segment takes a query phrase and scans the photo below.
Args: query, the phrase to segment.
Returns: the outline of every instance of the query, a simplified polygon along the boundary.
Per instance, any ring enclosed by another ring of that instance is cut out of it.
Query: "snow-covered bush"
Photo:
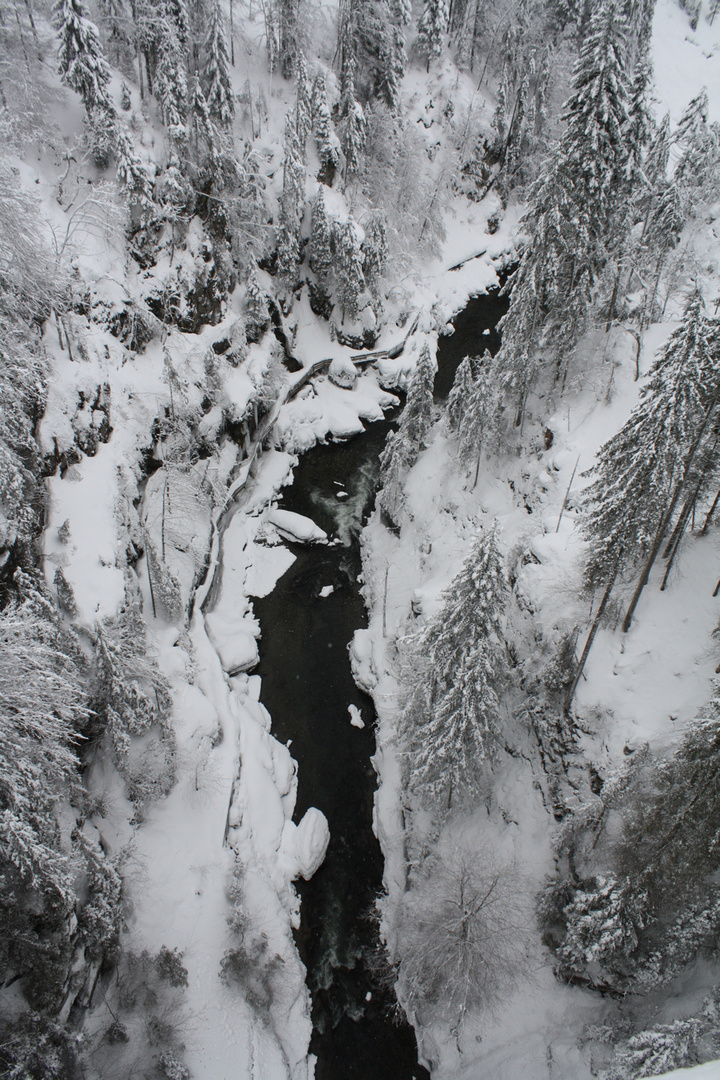
[[[171,700],[168,685],[153,659],[147,654],[145,632],[137,596],[128,577],[125,603],[118,615],[96,627],[93,686],[91,699],[95,718],[91,731],[94,738],[107,734],[116,763],[127,783],[130,797],[141,807],[146,800],[166,795],[174,780],[174,741],[169,723]]]

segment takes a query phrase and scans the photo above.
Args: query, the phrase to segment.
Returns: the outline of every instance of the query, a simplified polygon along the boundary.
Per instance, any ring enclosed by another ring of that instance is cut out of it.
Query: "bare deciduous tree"
[[[419,877],[402,899],[398,912],[398,932],[396,942],[398,969],[397,996],[407,1014],[428,1020],[431,1014],[461,1025],[468,1011],[493,1009],[528,974],[525,942],[528,919],[522,898],[526,892],[515,863],[500,860],[488,849],[476,849],[467,844],[456,844],[428,859]]]

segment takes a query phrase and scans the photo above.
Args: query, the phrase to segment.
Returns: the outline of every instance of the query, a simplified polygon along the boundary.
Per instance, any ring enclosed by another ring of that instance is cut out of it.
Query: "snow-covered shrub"
[[[611,875],[597,879],[574,892],[572,898],[563,910],[565,937],[556,953],[556,970],[564,979],[588,981],[593,986],[613,984],[633,970],[639,941],[638,934],[645,927],[647,920],[648,898],[646,893],[633,887],[628,878],[620,881]]]
[[[281,956],[274,952],[265,933],[255,928],[246,910],[241,867],[235,869],[229,892],[233,907],[227,921],[235,943],[227,949],[221,961],[219,974],[226,985],[239,987],[246,1001],[261,1018],[267,1021],[274,1001],[280,990],[280,978],[284,962]]]
[[[135,591],[128,577],[125,602],[119,614],[96,627],[92,704],[96,719],[91,732],[95,737],[107,734],[117,765],[127,782],[130,796],[141,806],[145,801],[165,795],[172,785],[174,776],[174,742],[169,722],[171,703],[169,688],[156,663],[146,652],[145,628]],[[133,743],[133,738],[142,735],[146,738]]]
[[[645,1077],[658,1076],[679,1068],[685,1068],[698,1063],[697,1043],[704,1025],[696,1017],[657,1026],[643,1031],[633,1036],[618,1049],[615,1060],[609,1070],[603,1074],[603,1080],[638,1080]]]
[[[78,1075],[82,1037],[68,1033],[63,1027],[35,1013],[23,1015],[13,1023],[5,1023],[0,1026],[0,1067],[3,1076],[17,1080],[57,1080],[57,1078]]]

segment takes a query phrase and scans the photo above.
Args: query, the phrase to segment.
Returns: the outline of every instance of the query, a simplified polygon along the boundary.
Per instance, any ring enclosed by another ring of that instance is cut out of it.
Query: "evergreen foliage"
[[[300,234],[304,210],[305,188],[305,173],[297,133],[293,119],[288,115],[285,128],[283,175],[283,188],[280,207],[277,263],[278,273],[287,284],[294,284],[301,258]]]
[[[135,151],[129,135],[124,129],[116,128],[117,175],[120,189],[130,206],[137,205],[144,211],[149,210],[152,205],[153,197],[153,187],[148,168]]]
[[[618,574],[632,570],[652,547],[658,530],[677,485],[687,484],[693,472],[693,463],[702,457],[703,444],[714,439],[709,418],[716,410],[720,388],[720,343],[717,324],[706,316],[701,296],[697,292],[689,299],[681,325],[672,333],[652,367],[638,404],[621,430],[599,450],[598,463],[591,472],[595,479],[583,494],[584,532],[591,544],[585,575],[588,588],[606,585]]]
[[[341,145],[345,158],[345,176],[346,180],[358,173],[367,135],[364,111],[355,96],[354,72],[355,66],[354,59],[351,55],[345,68],[339,110],[341,138]]]
[[[418,34],[416,45],[418,52],[426,59],[428,72],[431,62],[440,56],[442,49],[444,36],[447,30],[449,15],[446,0],[425,0],[422,14],[418,23]]]
[[[332,233],[331,223],[328,218],[325,205],[324,185],[320,184],[312,206],[309,264],[321,284],[325,284],[329,279],[333,268]]]
[[[210,114],[222,127],[227,128],[231,123],[234,112],[234,102],[230,78],[230,63],[222,13],[219,0],[213,0],[210,12],[210,20],[204,47],[204,59],[202,73],[202,80],[208,109]]]
[[[119,614],[96,628],[95,653],[95,675],[92,705],[99,723],[99,734],[107,734],[118,766],[128,783],[130,796],[138,802],[165,794],[172,784],[173,774],[172,757],[173,749],[169,720],[172,705],[168,686],[157,665],[146,653],[145,630],[136,597],[128,586],[125,605]],[[140,772],[131,756],[132,736],[148,732],[153,728],[157,729],[163,751],[158,765],[159,773]]]
[[[266,295],[259,281],[257,264],[252,260],[246,286],[245,303],[245,312],[246,324],[250,337],[255,339],[258,332],[264,330],[270,319]]]
[[[366,283],[376,300],[380,300],[380,280],[385,270],[388,256],[387,223],[385,214],[381,211],[372,211],[364,223],[365,237],[362,244],[363,262],[363,270]]]
[[[557,974],[569,981],[584,981],[591,972],[593,986],[603,985],[605,978],[613,980],[624,976],[634,967],[639,933],[646,925],[648,906],[648,893],[633,886],[628,877],[618,881],[613,875],[599,877],[585,888],[579,888],[563,911],[566,933],[563,941],[556,954]]]
[[[97,28],[89,19],[87,10],[81,0],[54,0],[53,17],[59,38],[58,69],[64,82],[79,93],[87,109],[95,108],[112,109],[108,88],[111,76],[101,46]]]
[[[298,41],[300,0],[278,0],[279,55],[280,69],[283,78],[290,79],[295,73],[299,48]]]
[[[380,490],[378,496],[378,504],[394,525],[398,526],[404,503],[404,480],[408,471],[413,467],[420,453],[426,446],[427,437],[434,419],[433,390],[435,369],[428,347],[424,345],[409,387],[406,403],[401,416],[398,430],[389,436],[380,459]]]
[[[207,102],[202,87],[199,76],[196,72],[190,103],[189,117],[190,141],[197,157],[213,181],[219,179],[220,163],[219,137],[217,129],[211,118]]]
[[[172,140],[180,147],[184,144],[187,138],[185,123],[187,104],[187,85],[185,75],[185,67],[177,27],[165,10],[159,21],[159,28],[155,82],[155,91],[160,107],[164,123]]]
[[[473,393],[475,381],[473,367],[470,357],[466,355],[461,361],[457,369],[453,383],[447,402],[447,411],[448,423],[451,431],[458,431],[467,407],[468,402]]]
[[[717,180],[720,169],[720,142],[717,127],[708,125],[708,113],[709,105],[707,91],[703,91],[689,103],[674,133],[674,139],[680,151],[680,157],[675,168],[674,179],[685,196],[686,205],[693,205],[700,199],[711,197],[717,189]]]
[[[584,326],[594,284],[607,259],[617,226],[619,193],[623,191],[628,155],[626,143],[628,86],[624,70],[625,27],[614,0],[602,0],[595,10],[573,76],[572,93],[565,106],[566,129],[553,155],[535,184],[525,224],[530,238],[520,266],[507,286],[512,290],[509,310],[503,321],[503,344],[496,360],[504,398],[515,401],[515,421],[519,426],[524,416],[528,395],[535,382],[542,356],[557,358],[556,377],[566,374],[568,357]]]
[[[321,164],[321,171],[317,179],[331,187],[336,172],[340,163],[339,150],[337,137],[332,130],[330,111],[328,103],[324,76],[319,72],[313,81],[311,98],[312,110],[312,125],[315,138],[318,156]]]
[[[303,163],[306,163],[307,138],[312,128],[312,114],[311,91],[305,59],[302,53],[297,54],[296,106],[295,125]]]
[[[502,618],[508,591],[494,526],[479,534],[460,572],[445,593],[440,611],[420,636],[415,651],[425,662],[425,670],[403,714],[402,727],[410,788],[423,803],[449,805],[477,796],[485,764],[494,757],[501,737],[499,691],[507,675]]]
[[[347,320],[354,321],[360,313],[360,300],[365,288],[363,272],[363,257],[357,225],[351,219],[336,224],[334,232],[338,287],[338,297],[342,312],[343,321]]]

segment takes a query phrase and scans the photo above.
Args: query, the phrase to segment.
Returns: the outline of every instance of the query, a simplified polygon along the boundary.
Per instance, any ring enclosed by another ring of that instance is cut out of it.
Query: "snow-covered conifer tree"
[[[387,230],[387,223],[383,211],[373,211],[364,223],[365,238],[362,245],[362,249],[364,260],[364,274],[366,283],[375,298],[379,299],[379,285],[380,279],[385,269],[388,255]]]
[[[283,187],[279,220],[277,265],[279,274],[288,284],[293,284],[300,261],[300,232],[304,209],[305,185],[305,170],[302,161],[297,134],[293,118],[288,114],[285,127],[283,172]]]
[[[689,300],[682,323],[670,336],[653,365],[636,407],[619,432],[600,449],[593,482],[584,494],[585,535],[591,543],[585,579],[589,587],[606,586],[618,574],[634,568],[653,548],[657,534],[677,489],[690,478],[694,461],[703,447],[699,444],[711,436],[711,416],[716,412],[720,395],[720,354],[717,328],[705,313],[701,296],[697,293]]]
[[[457,434],[461,461],[473,468],[473,488],[477,483],[483,448],[495,427],[496,392],[493,383],[494,379],[493,358],[487,349],[481,362],[474,365],[475,377],[457,426]]]
[[[120,187],[122,193],[130,205],[138,205],[143,211],[151,209],[153,198],[153,185],[149,170],[147,166],[136,153],[131,138],[125,129],[121,129],[116,124],[115,137],[115,144],[117,156],[117,174]]]
[[[403,483],[407,473],[415,464],[420,453],[426,446],[426,440],[434,419],[433,389],[435,374],[435,367],[426,344],[422,350],[409,387],[406,403],[401,415],[398,431],[389,436],[380,459],[380,490],[378,496],[378,504],[394,525],[399,525],[401,512],[404,505]]]
[[[674,139],[680,151],[680,158],[675,168],[674,179],[682,191],[687,193],[685,197],[689,211],[694,202],[716,190],[718,175],[720,171],[720,146],[716,128],[708,124],[709,100],[705,89],[689,103],[674,133]]]
[[[295,123],[302,161],[306,164],[306,153],[307,139],[312,127],[312,115],[311,90],[304,55],[299,51],[297,58],[296,101],[296,108]]]
[[[230,125],[234,112],[234,102],[230,78],[230,64],[222,11],[219,0],[213,0],[210,10],[210,19],[204,47],[204,59],[202,71],[202,78],[208,109],[211,115],[221,126],[226,128]]]
[[[535,185],[525,223],[531,238],[521,263],[513,278],[510,308],[503,321],[503,344],[496,360],[504,397],[514,399],[516,424],[522,423],[529,392],[535,382],[541,351],[558,359],[554,375],[564,379],[571,350],[582,330],[594,284],[606,260],[608,246],[622,216],[618,198],[623,186],[628,154],[624,139],[627,128],[627,86],[623,55],[625,27],[615,0],[601,0],[595,11],[574,72],[572,93],[563,110],[567,126],[556,150]]]
[[[187,134],[185,123],[187,107],[187,86],[182,48],[177,27],[168,10],[163,8],[159,24],[159,35],[157,47],[157,63],[155,77],[155,91],[161,110],[164,124],[174,142],[181,146],[186,142]]]
[[[367,135],[367,127],[363,108],[356,99],[354,79],[355,61],[352,54],[348,59],[343,76],[343,83],[339,108],[342,151],[345,156],[345,178],[347,179],[355,175],[359,171],[361,156],[364,149]]]
[[[475,380],[472,362],[469,356],[465,356],[461,361],[456,371],[453,385],[447,400],[447,411],[448,423],[451,431],[457,431],[459,428],[474,389]]]
[[[447,28],[449,15],[446,0],[425,0],[423,11],[418,24],[418,36],[416,42],[416,48],[421,55],[426,58],[428,72],[431,62],[440,56],[442,49],[443,41]]]
[[[631,1037],[619,1047],[612,1065],[605,1073],[606,1080],[635,1080],[639,1077],[659,1076],[696,1065],[700,1062],[699,1045],[704,1025],[699,1019],[692,1017],[685,1019],[679,1019],[644,1030]]]
[[[337,261],[338,290],[343,319],[356,320],[360,310],[360,298],[365,288],[363,269],[363,258],[357,225],[351,219],[336,224],[334,232]]]
[[[402,724],[410,787],[421,801],[432,805],[442,801],[447,805],[476,794],[485,763],[494,756],[500,737],[500,705],[498,693],[508,671],[501,623],[508,590],[494,526],[479,534],[463,567],[446,592],[439,612],[422,634],[416,648],[427,667],[406,708]]]
[[[59,38],[58,69],[63,81],[80,94],[87,109],[97,108],[113,110],[108,88],[111,76],[102,49],[97,28],[89,18],[87,10],[81,0],[55,0],[53,8],[53,19]]]
[[[321,184],[312,204],[312,217],[310,243],[309,265],[322,285],[327,282],[333,268],[332,239],[332,232],[325,205],[324,190],[324,185]]]
[[[214,175],[219,168],[218,132],[211,118],[198,73],[196,73],[191,97],[188,121],[190,129],[190,140],[197,157],[204,160]]]
[[[332,128],[324,76],[319,72],[312,83],[312,121],[318,155],[322,168],[318,179],[330,187],[340,163],[338,139]]]
[[[246,286],[245,305],[246,326],[250,336],[254,341],[258,332],[264,330],[270,319],[266,295],[259,281],[257,264],[253,258],[251,262]]]
[[[596,880],[577,890],[563,912],[566,933],[556,953],[557,971],[565,980],[586,978],[589,967],[597,973],[597,980],[603,984],[628,974],[635,961],[633,956],[638,946],[638,934],[647,923],[648,897],[646,891],[634,887],[628,878],[620,880],[610,874]]]

